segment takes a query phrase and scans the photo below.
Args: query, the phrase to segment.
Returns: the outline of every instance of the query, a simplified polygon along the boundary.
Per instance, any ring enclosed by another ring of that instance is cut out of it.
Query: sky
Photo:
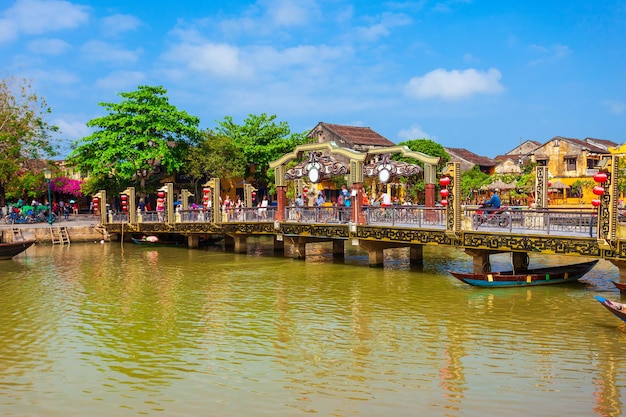
[[[399,1],[347,0],[169,1],[155,0],[0,0],[0,76],[28,79],[53,110],[47,120],[62,130],[55,139],[66,153],[74,141],[90,134],[87,121],[108,114],[99,103],[122,101],[118,93],[133,91],[143,85],[163,86],[172,105],[200,118],[200,129],[212,129],[228,115],[241,125],[249,115],[276,115],[278,122],[288,122],[292,132],[309,132],[319,122],[369,127],[395,143],[427,137],[445,147],[466,149],[491,158],[508,152],[527,139],[544,143],[556,136],[607,139],[619,144],[626,141],[626,0],[437,0]]]

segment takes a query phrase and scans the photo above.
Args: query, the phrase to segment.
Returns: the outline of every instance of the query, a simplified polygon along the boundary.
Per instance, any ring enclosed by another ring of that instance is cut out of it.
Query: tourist
[[[267,218],[267,208],[269,204],[269,202],[267,196],[268,195],[264,195],[262,200],[258,205],[258,214],[260,218],[265,219]]]
[[[495,189],[492,193],[491,198],[483,204],[485,206],[483,207],[488,207],[492,208],[499,209],[501,205],[501,201],[499,196],[498,195],[498,189]]]

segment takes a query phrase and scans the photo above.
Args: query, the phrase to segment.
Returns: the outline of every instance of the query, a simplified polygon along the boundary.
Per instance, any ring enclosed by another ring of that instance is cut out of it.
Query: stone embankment
[[[108,240],[105,236],[105,230],[99,225],[99,220],[92,215],[74,215],[67,220],[63,220],[53,223],[51,226],[46,223],[22,224],[8,224],[0,223],[0,229],[2,242],[11,242],[17,239],[23,238],[28,240],[35,239],[38,244],[52,244],[53,232],[62,227],[66,228],[69,234],[70,242],[90,242],[99,241],[103,239]]]

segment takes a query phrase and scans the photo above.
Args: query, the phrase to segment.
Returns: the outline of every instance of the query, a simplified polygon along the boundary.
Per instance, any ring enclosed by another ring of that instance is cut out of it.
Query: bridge
[[[434,171],[427,166],[425,172],[427,197],[425,205],[370,206],[361,204],[363,177],[350,175],[354,204],[350,207],[297,207],[286,204],[284,179],[289,178],[284,167],[290,158],[282,158],[273,164],[277,180],[277,205],[260,208],[251,205],[252,187],[246,183],[244,199],[247,207],[224,210],[219,203],[220,179],[214,178],[204,185],[203,196],[205,203],[201,209],[191,210],[187,204],[189,192],[183,189],[181,205],[174,207],[173,183],[166,184],[158,194],[167,202],[164,210],[140,213],[135,211],[134,188],[130,187],[122,193],[122,210],[118,212],[100,210],[101,222],[113,239],[129,239],[131,235],[174,234],[186,237],[189,247],[197,247],[202,236],[219,235],[224,237],[226,248],[239,253],[247,252],[247,239],[252,236],[273,236],[275,252],[285,253],[288,245],[297,258],[306,258],[306,244],[318,242],[331,242],[334,257],[343,257],[346,244],[358,246],[368,252],[370,266],[382,266],[384,249],[408,247],[411,265],[421,265],[424,244],[459,248],[472,256],[474,272],[490,271],[490,254],[511,252],[513,267],[523,271],[528,265],[529,254],[550,254],[582,256],[609,260],[619,268],[621,281],[626,282],[626,226],[618,220],[618,168],[621,154],[617,152],[603,159],[594,178],[598,184],[594,190],[596,197],[591,208],[560,208],[548,207],[549,174],[546,167],[538,166],[536,174],[536,207],[508,207],[499,211],[486,212],[474,206],[462,206],[460,196],[460,167],[458,163],[448,163],[439,180],[442,207],[434,204]],[[351,152],[340,151],[348,156],[352,167],[361,157]],[[296,149],[291,158],[306,150],[315,151],[318,144]],[[101,190],[94,198],[95,203],[106,201],[106,190]],[[417,156],[403,151],[404,155]],[[384,157],[382,163],[390,163]]]

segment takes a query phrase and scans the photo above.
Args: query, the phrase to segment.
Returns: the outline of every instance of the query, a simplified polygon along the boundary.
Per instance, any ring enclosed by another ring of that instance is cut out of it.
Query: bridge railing
[[[586,209],[568,209],[564,208],[558,209],[529,209],[518,207],[509,207],[498,209],[466,208],[464,212],[464,229],[479,230],[540,233],[549,235],[554,233],[573,235],[593,236],[597,221],[596,210]]]
[[[285,208],[285,217],[286,221],[292,221],[306,223],[347,223],[352,222],[352,207],[336,206],[306,207],[289,206]]]
[[[366,217],[367,224],[377,225],[378,224],[404,226],[439,228],[446,228],[446,212],[444,207],[433,207],[406,205],[396,205],[394,206],[366,206],[364,210]]]

